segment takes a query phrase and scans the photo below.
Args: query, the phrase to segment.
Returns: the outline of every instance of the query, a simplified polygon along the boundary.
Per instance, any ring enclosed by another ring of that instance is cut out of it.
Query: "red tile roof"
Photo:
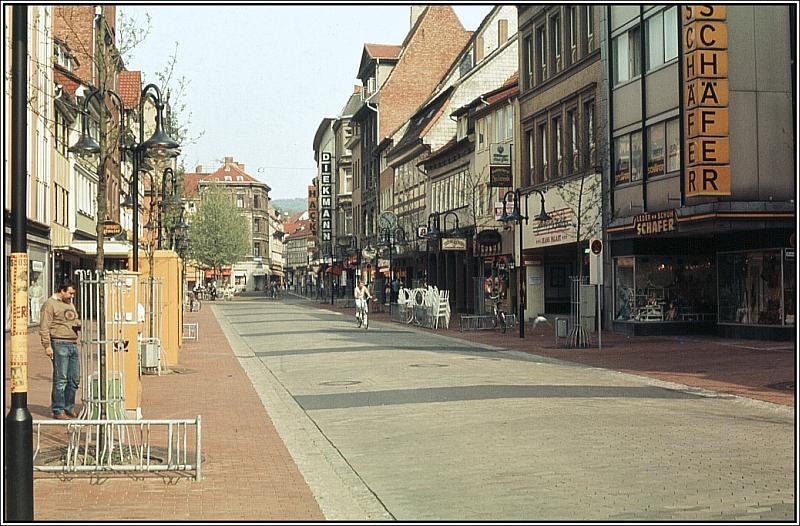
[[[198,173],[184,173],[184,195],[187,197],[191,197],[196,193],[199,181],[208,174]]]
[[[135,71],[121,70],[118,77],[119,84],[118,88],[120,97],[125,107],[129,109],[136,108],[138,105],[142,86],[141,71]]]
[[[204,181],[213,181],[226,182],[226,181],[225,177],[232,177],[227,182],[249,182],[265,184],[249,175],[234,162],[227,165],[222,166],[212,173],[203,178]],[[237,179],[242,176],[241,180]]]
[[[403,46],[395,45],[373,44],[365,43],[364,48],[370,56],[372,58],[387,58],[391,59],[398,58]]]

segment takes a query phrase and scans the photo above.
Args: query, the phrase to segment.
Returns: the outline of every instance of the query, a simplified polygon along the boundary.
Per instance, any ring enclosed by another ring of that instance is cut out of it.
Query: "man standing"
[[[54,418],[61,420],[78,417],[75,411],[75,397],[80,381],[80,367],[77,346],[77,339],[81,323],[72,301],[75,294],[75,285],[69,281],[59,286],[57,291],[42,305],[40,320],[39,335],[46,354],[52,360],[53,368],[51,407]]]

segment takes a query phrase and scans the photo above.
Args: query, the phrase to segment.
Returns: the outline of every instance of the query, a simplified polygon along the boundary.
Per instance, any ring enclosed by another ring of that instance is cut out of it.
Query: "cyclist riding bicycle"
[[[364,284],[363,280],[359,280],[357,285],[354,289],[354,295],[356,306],[356,316],[360,323],[361,319],[360,314],[362,311],[368,313],[368,300],[372,298],[372,296],[368,288]]]

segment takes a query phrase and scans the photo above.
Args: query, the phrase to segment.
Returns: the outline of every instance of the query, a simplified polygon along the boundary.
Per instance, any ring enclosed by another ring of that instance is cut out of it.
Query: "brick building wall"
[[[401,126],[431,93],[463,49],[470,37],[469,32],[465,31],[456,14],[450,6],[435,5],[429,7],[419,21],[419,25],[409,39],[397,64],[381,90],[380,95],[381,120],[379,130],[379,139],[388,136]]]

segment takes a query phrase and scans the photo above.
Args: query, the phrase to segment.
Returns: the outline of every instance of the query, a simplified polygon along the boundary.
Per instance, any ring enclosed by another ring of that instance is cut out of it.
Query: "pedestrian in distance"
[[[42,305],[39,330],[40,339],[47,355],[52,361],[53,367],[51,406],[53,418],[61,420],[73,418],[77,418],[78,414],[75,410],[75,398],[80,382],[80,366],[77,345],[78,334],[81,328],[81,323],[72,301],[75,294],[75,285],[67,280],[59,286],[57,291]]]

